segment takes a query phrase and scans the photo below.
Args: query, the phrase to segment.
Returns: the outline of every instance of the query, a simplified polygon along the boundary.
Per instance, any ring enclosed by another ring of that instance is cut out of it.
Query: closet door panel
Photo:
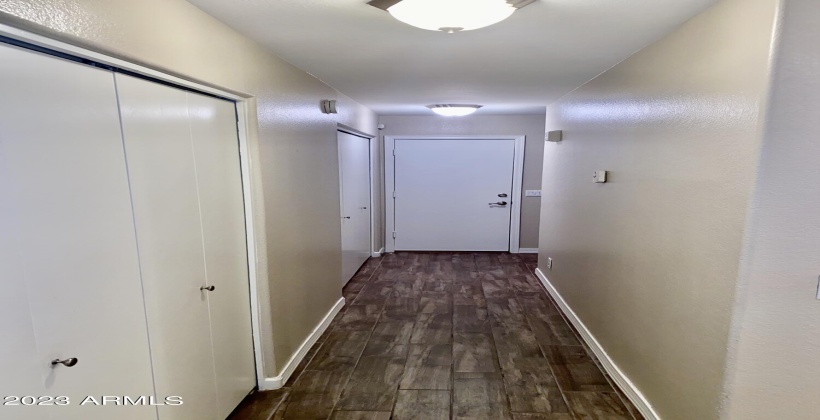
[[[126,152],[133,199],[135,220],[145,294],[156,390],[159,397],[181,396],[184,402],[182,406],[159,407],[160,419],[217,419],[217,405],[211,336],[209,326],[208,291],[199,289],[207,285],[205,269],[195,164],[190,133],[187,92],[120,74],[116,75]]]
[[[226,417],[256,385],[250,312],[250,298],[243,198],[235,107],[234,103],[188,92],[189,116],[197,171],[207,276],[209,285],[216,287],[208,296],[209,301],[220,418]]]
[[[3,281],[3,286],[0,290],[0,317],[3,321],[0,325],[0,337],[7,338],[0,347],[0,372],[4,372],[0,380],[0,396],[45,395],[43,379],[49,370],[37,353],[37,348],[26,284],[25,269],[19,247],[19,233],[17,223],[21,216],[15,205],[12,194],[11,175],[8,170],[9,158],[4,151],[5,142],[0,134],[0,197],[10,197],[0,201],[0,245],[0,277]],[[43,408],[20,406],[1,406],[0,411],[0,418],[14,418],[24,420],[35,420],[47,416]],[[0,115],[0,125],[4,122]]]
[[[79,406],[85,396],[119,395],[136,397],[153,394],[150,359],[126,167],[123,152],[113,73],[4,45],[0,45],[0,146],[2,158],[3,225],[4,247],[12,247],[12,255],[4,254],[3,272],[12,266],[11,296],[2,296],[18,311],[24,311],[26,297],[37,348],[13,367],[17,374],[28,373],[20,383],[31,387],[31,377],[36,375],[45,395],[69,395],[72,405],[49,408],[51,418],[70,419],[155,419],[156,408],[148,406]],[[31,337],[23,323],[13,337],[22,347],[10,351],[30,351]],[[76,366],[51,365],[51,359],[78,358]],[[37,359],[34,369],[30,364],[34,353]],[[26,285],[25,294],[20,288],[23,277]],[[25,324],[25,314],[16,315]],[[0,381],[8,381],[4,371]],[[6,283],[0,293],[6,293]]]

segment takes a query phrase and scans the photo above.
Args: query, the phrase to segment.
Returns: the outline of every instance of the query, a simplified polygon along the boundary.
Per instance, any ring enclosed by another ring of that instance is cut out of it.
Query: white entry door
[[[414,139],[395,140],[395,249],[422,251],[509,251],[516,144],[515,140],[469,139],[415,140]]]
[[[370,140],[343,132],[338,132],[338,140],[340,175],[341,206],[343,285],[347,283],[362,265],[371,256],[370,161]]]

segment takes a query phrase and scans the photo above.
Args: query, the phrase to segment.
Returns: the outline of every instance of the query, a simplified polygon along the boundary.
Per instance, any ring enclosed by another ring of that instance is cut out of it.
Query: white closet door
[[[342,285],[346,284],[363,264],[371,255],[370,163],[370,140],[339,131],[338,140],[340,175],[342,230],[342,256],[343,274]]]
[[[250,298],[243,198],[235,107],[234,103],[188,92],[189,117],[198,181],[207,277],[208,284],[216,288],[208,294],[215,363],[219,418],[225,418],[256,385],[250,312]]]
[[[140,260],[144,286],[157,397],[181,396],[184,402],[182,406],[159,407],[160,419],[217,419],[217,398],[208,307],[208,291],[199,290],[207,285],[194,157],[190,133],[187,92],[143,80],[117,74],[116,76],[133,201]]]
[[[148,406],[79,406],[84,396],[118,395],[135,397],[154,394],[130,198],[112,73],[0,44],[0,187],[3,203],[0,207],[0,276],[3,280],[0,297],[3,338],[0,381],[3,395],[69,395],[71,406],[49,407],[34,418],[77,419],[156,419],[156,408]],[[1,418],[26,418],[27,406],[13,412],[1,407]],[[52,359],[78,358],[76,366],[50,365]]]

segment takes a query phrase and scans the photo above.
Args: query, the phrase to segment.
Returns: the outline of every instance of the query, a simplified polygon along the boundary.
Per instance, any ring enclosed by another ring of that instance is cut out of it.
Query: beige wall
[[[253,97],[252,101],[251,148],[256,200],[253,204],[258,232],[258,268],[261,280],[262,334],[266,376],[275,376],[324,315],[341,296],[339,281],[341,266],[339,208],[339,188],[336,137],[337,122],[370,133],[377,132],[375,114],[311,76],[280,59],[183,0],[67,0],[58,2],[45,0],[7,0],[0,2],[0,22],[46,35],[185,78]],[[341,111],[338,117],[320,114],[319,101],[339,97]]]
[[[523,189],[541,190],[542,167],[544,143],[544,115],[473,115],[468,117],[453,118],[434,116],[380,116],[378,120],[386,126],[381,135],[386,136],[408,135],[431,136],[439,135],[450,136],[473,135],[526,135],[524,166]],[[520,248],[538,248],[540,208],[540,199],[531,197],[522,197],[520,243]]]
[[[761,116],[766,108],[772,38],[778,0],[724,0],[661,40],[574,91],[548,109],[547,128],[564,130],[564,142],[545,146],[539,266],[615,362],[665,419],[714,419],[718,417],[728,336],[745,228],[762,139]],[[594,170],[611,170],[609,184],[593,184],[591,175]],[[544,260],[554,258],[554,268],[548,271]]]
[[[777,55],[768,122],[747,236],[733,330],[729,377],[725,391],[728,395],[722,418],[743,420],[786,419],[817,419],[820,415],[820,302],[815,298],[820,272],[820,146],[820,49],[817,44],[820,39],[820,4],[815,0],[785,0],[781,24],[781,39]]]

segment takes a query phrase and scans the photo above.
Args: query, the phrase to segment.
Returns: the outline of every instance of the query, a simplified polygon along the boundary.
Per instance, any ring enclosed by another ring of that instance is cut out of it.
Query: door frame
[[[385,179],[384,188],[386,225],[384,242],[386,252],[395,252],[395,140],[509,140],[514,141],[515,147],[513,174],[513,184],[511,202],[511,216],[509,240],[509,253],[520,253],[521,202],[522,198],[524,159],[526,136],[522,135],[474,136],[431,136],[393,135],[384,137],[384,151]]]
[[[378,144],[378,136],[364,132],[337,122],[337,132],[343,132],[364,138],[369,140],[369,171],[370,193],[371,241],[371,257],[377,258],[381,256],[384,250],[382,246],[377,242],[376,233],[379,228],[378,224],[380,219],[378,214],[376,214],[376,202],[377,192],[375,188],[375,179],[379,167]]]
[[[369,168],[369,178],[368,176],[369,188],[370,230],[370,257],[381,257],[381,248],[377,249],[376,237],[377,225],[376,227],[377,219],[374,208],[376,192],[374,188],[374,181],[376,162],[376,136],[362,132],[353,128],[337,122],[337,151],[339,150],[338,139],[338,133],[340,132],[355,136],[363,139],[368,140],[368,148],[369,154],[368,158]],[[340,202],[340,212],[344,200],[341,182],[342,177],[341,156],[337,154],[337,161],[339,162]],[[339,217],[344,217],[341,213]]]
[[[255,165],[250,152],[250,121],[251,103],[255,99],[252,95],[226,90],[195,82],[138,64],[110,56],[48,37],[39,35],[4,24],[0,23],[0,36],[42,48],[46,54],[54,55],[58,59],[62,58],[57,53],[63,54],[62,59],[81,58],[132,72],[137,75],[149,78],[170,85],[230,100],[235,103],[244,207],[246,241],[248,265],[252,335],[254,351],[256,381],[258,389],[265,389],[265,362],[262,347],[260,296],[264,296],[268,293],[264,282],[259,282],[257,251],[257,242],[265,240],[260,236],[258,240],[255,231],[263,232],[262,228],[255,227],[255,214],[254,207],[261,199],[254,201],[258,187],[256,179],[252,175],[251,168]]]

